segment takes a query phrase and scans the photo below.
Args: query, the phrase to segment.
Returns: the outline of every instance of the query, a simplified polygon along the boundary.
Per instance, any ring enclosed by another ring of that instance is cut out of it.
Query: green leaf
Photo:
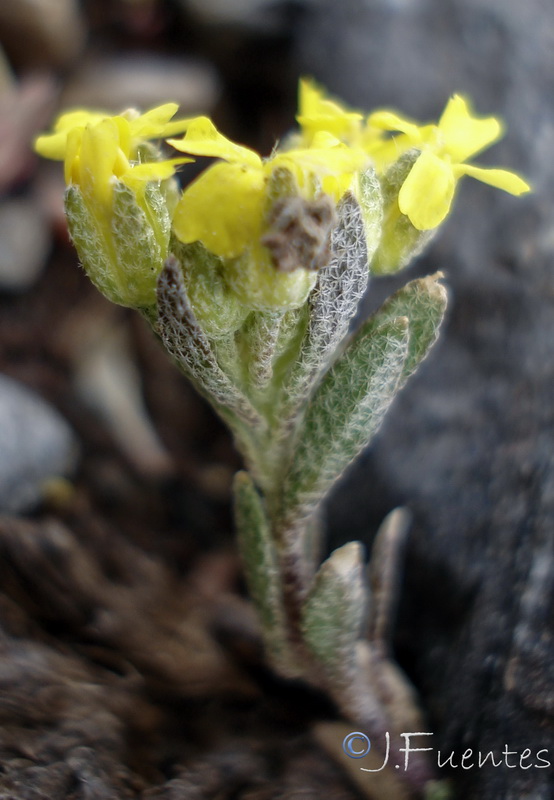
[[[272,539],[270,526],[262,500],[247,472],[238,472],[234,482],[235,503],[235,513],[239,547],[244,566],[245,576],[250,595],[258,611],[265,643],[269,654],[276,667],[287,676],[293,677],[299,674],[290,655],[286,637],[286,629],[278,557]]]
[[[359,202],[362,213],[364,223],[367,247],[368,266],[373,258],[381,239],[383,220],[383,197],[379,180],[374,169],[369,169],[359,175]]]
[[[287,382],[284,416],[288,421],[296,417],[320,376],[328,367],[339,345],[348,332],[349,326],[367,286],[369,275],[367,263],[367,249],[364,224],[361,209],[353,195],[347,194],[341,201],[337,210],[339,222],[332,235],[331,246],[332,257],[329,264],[319,271],[317,284],[309,298],[309,315],[308,324],[298,359]]]
[[[320,568],[303,608],[302,623],[303,638],[313,655],[334,683],[351,680],[355,670],[356,654],[356,645],[361,635],[366,614],[368,593],[364,575],[361,543],[352,542],[334,551]]]
[[[399,386],[409,346],[408,319],[404,317],[382,322],[378,316],[369,320],[355,335],[341,356],[325,376],[313,397],[299,431],[293,458],[284,485],[282,514],[284,527],[309,514],[317,507],[338,477],[369,441],[378,428]]]
[[[447,302],[447,294],[443,285],[439,281],[443,274],[437,274],[412,281],[398,291],[381,307],[376,316],[380,322],[391,321],[401,316],[407,317],[409,321],[410,340],[407,358],[405,362],[401,380],[402,386],[419,364],[426,356],[438,337],[439,328],[445,313]]]

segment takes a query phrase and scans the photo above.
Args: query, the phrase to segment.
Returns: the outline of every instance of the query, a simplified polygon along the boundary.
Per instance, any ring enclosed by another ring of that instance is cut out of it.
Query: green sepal
[[[150,308],[156,305],[156,289],[157,279],[167,253],[168,237],[160,243],[144,210],[139,206],[134,191],[123,182],[118,181],[113,184],[111,227],[112,236],[122,283],[122,290],[125,294],[125,305],[135,308]],[[156,226],[159,232],[166,226],[159,225],[156,220]],[[163,208],[163,204],[157,204],[158,210]],[[153,194],[150,190],[149,197]]]
[[[352,339],[341,356],[325,376],[312,398],[295,443],[294,456],[285,480],[282,503],[282,524],[286,527],[294,520],[307,516],[317,507],[344,470],[366,445],[377,430],[399,386],[409,346],[409,324],[406,316],[382,322],[378,315],[364,324]]]
[[[184,283],[194,313],[205,334],[211,339],[226,339],[240,328],[250,311],[239,299],[233,290],[229,287],[225,277],[226,264],[224,260],[210,252],[199,242],[184,244],[173,237],[169,248],[181,263]]]
[[[242,356],[242,361],[247,372],[246,379],[248,385],[256,392],[266,389],[273,376],[281,324],[285,312],[277,311],[270,312],[252,312],[248,318],[240,334],[239,345]]]
[[[69,233],[86,273],[98,290],[114,303],[123,304],[120,282],[113,269],[113,264],[115,256],[110,240],[106,241],[97,221],[90,212],[85,202],[80,188],[74,184],[70,184],[66,189],[64,201]]]
[[[412,259],[421,253],[434,236],[436,229],[425,231],[421,231],[415,228],[407,216],[401,213],[398,203],[398,196],[401,188],[419,155],[421,151],[413,149],[405,153],[393,164],[389,168],[381,179],[384,213],[380,243],[370,265],[372,274],[387,274],[396,272],[407,266]]]
[[[268,655],[276,668],[284,675],[290,677],[297,677],[299,672],[289,651],[286,636],[286,628],[283,604],[279,562],[262,498],[256,489],[248,473],[239,471],[234,480],[235,514],[239,548],[244,567],[244,572],[249,593],[257,610]]]
[[[147,317],[151,317],[156,305],[156,281],[166,255],[169,230],[169,220],[160,189],[150,184],[145,187],[143,196],[140,202],[132,189],[121,181],[115,181],[112,188],[112,200],[109,217],[103,215],[102,209],[89,206],[86,201],[79,186],[72,184],[67,188],[65,196],[65,207],[69,231],[87,274],[100,291],[114,303],[141,310]]]
[[[368,591],[365,579],[361,543],[351,542],[335,550],[321,566],[303,606],[301,623],[304,641],[320,666],[335,685],[352,680],[356,667],[356,645],[361,635],[367,610]]]

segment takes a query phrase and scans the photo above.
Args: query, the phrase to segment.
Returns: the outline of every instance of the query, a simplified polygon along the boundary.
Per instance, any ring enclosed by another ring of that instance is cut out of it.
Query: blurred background
[[[315,741],[313,724],[333,717],[333,710],[298,687],[284,687],[264,669],[234,550],[229,505],[232,474],[241,465],[225,430],[172,367],[139,317],[104,302],[79,269],[64,226],[62,168],[34,156],[31,141],[63,108],[86,106],[115,111],[177,101],[182,115],[209,113],[225,134],[267,153],[294,124],[298,76],[309,75],[356,108],[392,107],[419,120],[436,120],[452,92],[467,93],[479,114],[502,116],[507,134],[479,163],[515,169],[532,182],[534,193],[518,200],[469,179],[462,183],[454,212],[428,252],[404,274],[374,280],[361,312],[367,314],[410,277],[443,270],[451,298],[443,339],[395,404],[376,441],[342,480],[328,508],[329,548],[356,537],[369,544],[382,517],[397,504],[407,505],[414,518],[406,550],[395,640],[396,655],[416,685],[441,751],[549,749],[553,757],[554,442],[552,400],[554,381],[554,8],[550,0],[40,0],[4,0],[0,7],[0,513],[0,622],[3,628],[0,668],[1,789],[23,799],[29,786],[46,797],[263,797],[384,795],[350,783]],[[450,770],[454,796],[467,798],[552,798],[551,769]],[[97,795],[84,795],[87,780],[95,781]]]

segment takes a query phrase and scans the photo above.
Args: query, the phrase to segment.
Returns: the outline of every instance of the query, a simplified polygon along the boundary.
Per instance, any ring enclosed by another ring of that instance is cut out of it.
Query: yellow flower
[[[188,120],[170,121],[178,109],[178,105],[174,103],[166,103],[140,115],[135,109],[129,109],[116,118],[102,112],[96,112],[79,109],[61,114],[56,122],[52,133],[40,135],[35,142],[35,149],[42,156],[55,160],[65,160],[68,135],[72,132],[79,130],[83,130],[88,126],[93,125],[106,119],[125,120],[128,125],[122,125],[121,131],[124,138],[123,145],[128,157],[135,157],[139,145],[150,139],[157,139],[183,132],[187,128]]]
[[[176,235],[185,243],[200,241],[208,250],[221,257],[234,258],[260,239],[266,212],[267,187],[271,174],[278,168],[285,168],[294,176],[301,196],[310,201],[322,190],[337,202],[353,183],[354,176],[367,160],[367,155],[360,149],[350,148],[327,131],[316,132],[309,147],[276,152],[266,161],[253,150],[234,143],[222,135],[208,118],[200,117],[190,122],[185,136],[182,140],[168,139],[169,143],[177,149],[190,155],[215,157],[222,160],[207,168],[184,192],[174,214],[173,224]]]
[[[301,79],[299,86],[299,112],[296,118],[303,135],[303,141],[309,146],[317,133],[324,131],[333,135],[338,139],[351,145],[359,144],[361,136],[361,127],[363,116],[360,112],[349,111],[337,102],[328,98],[322,89],[311,80]]]
[[[63,161],[67,186],[66,207],[69,229],[83,263],[93,281],[115,302],[136,307],[148,307],[155,304],[156,277],[167,255],[170,230],[165,181],[173,175],[176,165],[192,160],[188,158],[158,160],[158,151],[147,142],[186,129],[187,121],[170,122],[178,105],[169,103],[141,115],[132,110],[116,116],[81,110],[61,114],[52,133],[37,137],[35,149],[43,156]]]
[[[55,124],[53,133],[39,136],[34,144],[37,152],[45,157],[64,161],[65,182],[77,184],[82,188],[84,199],[98,204],[97,211],[109,211],[113,177],[119,179],[140,193],[146,181],[160,181],[168,178],[173,174],[175,165],[191,159],[182,159],[141,161],[140,149],[148,140],[170,135],[184,130],[189,122],[185,120],[170,122],[178,107],[175,103],[167,103],[141,115],[132,109],[118,116],[109,116],[102,113],[79,110],[62,114]]]
[[[467,99],[455,94],[449,101],[437,125],[419,125],[390,111],[376,111],[368,117],[368,129],[379,129],[400,134],[385,141],[374,141],[368,148],[382,169],[413,147],[421,151],[399,192],[398,201],[400,211],[408,217],[417,230],[429,230],[438,226],[448,214],[454,195],[457,182],[465,174],[515,195],[519,195],[530,190],[529,185],[517,175],[507,170],[484,168],[465,163],[470,158],[483,150],[502,136],[502,126],[495,117],[479,118],[472,116]]]

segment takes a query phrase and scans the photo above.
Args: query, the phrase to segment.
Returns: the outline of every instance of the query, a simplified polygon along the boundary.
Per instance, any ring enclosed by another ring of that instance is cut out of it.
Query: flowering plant
[[[300,85],[299,128],[267,158],[224,137],[207,117],[172,121],[177,106],[168,103],[142,115],[130,110],[116,117],[81,110],[61,115],[52,133],[38,137],[36,148],[43,156],[64,160],[67,186],[65,202],[70,233],[86,271],[101,291],[114,302],[139,309],[154,327],[171,356],[229,426],[247,465],[235,481],[236,522],[247,582],[257,608],[268,659],[283,676],[304,679],[328,692],[345,715],[372,733],[390,728],[390,696],[400,696],[408,708],[408,686],[390,660],[383,621],[383,573],[372,565],[372,613],[361,544],[346,543],[320,564],[320,509],[333,484],[373,436],[393,398],[435,342],[447,299],[438,275],[413,281],[404,286],[352,334],[351,324],[371,273],[396,272],[418,253],[449,212],[458,179],[467,174],[517,195],[529,189],[525,182],[510,171],[480,168],[465,161],[501,136],[498,120],[474,118],[464,97],[453,96],[437,124],[419,125],[385,109],[364,116],[327,97],[317,85],[305,80]],[[173,177],[180,164],[204,157],[216,159],[183,191]],[[375,550],[392,553],[400,519],[397,514],[384,527]],[[162,138],[182,155],[166,159],[156,143]],[[426,776],[424,765],[413,762],[412,781],[422,784]]]

